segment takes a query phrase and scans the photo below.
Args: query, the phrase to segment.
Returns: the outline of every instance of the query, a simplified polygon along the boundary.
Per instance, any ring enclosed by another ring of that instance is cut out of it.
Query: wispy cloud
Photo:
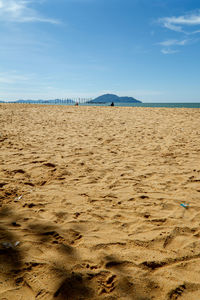
[[[188,39],[178,40],[174,39],[170,39],[159,43],[159,45],[167,47],[172,46],[183,46],[189,43],[189,40]]]
[[[180,52],[178,50],[168,49],[162,49],[161,52],[166,55],[170,54],[174,54]]]
[[[19,73],[15,71],[10,71],[12,72],[0,72],[0,85],[1,83],[6,84],[10,84],[21,83],[25,81],[29,81],[30,80],[32,76],[30,75],[25,75],[19,74]]]
[[[200,31],[200,30],[194,30],[188,31],[188,27],[196,26],[200,26],[200,11],[199,9],[196,13],[192,13],[180,16],[174,16],[170,17],[160,18],[159,21],[164,27],[173,31],[182,32],[186,34],[192,34],[199,33]],[[187,26],[187,30],[185,30],[186,28]]]
[[[191,41],[187,39],[180,40],[174,39],[170,39],[166,40],[162,42],[158,43],[160,45],[164,47],[161,50],[162,53],[165,54],[174,54],[179,52],[179,50],[175,50],[171,48],[177,46],[184,46],[186,45]]]
[[[35,2],[34,1],[28,0],[0,0],[0,21],[13,22],[18,22],[22,23],[27,22],[45,22],[54,24],[58,24],[60,22],[57,20],[45,17],[39,14],[39,12],[31,7],[31,3]]]
[[[188,13],[184,15],[168,17],[161,18],[157,21],[165,28],[168,29],[177,33],[180,37],[181,38],[173,39],[168,39],[159,43],[158,44],[162,47],[161,52],[164,54],[173,54],[179,52],[180,52],[177,48],[198,42],[196,41],[198,40],[191,37],[199,33],[200,33],[200,10],[196,10],[198,11],[192,13]],[[190,36],[190,38],[187,37]],[[176,49],[173,48],[175,47]]]

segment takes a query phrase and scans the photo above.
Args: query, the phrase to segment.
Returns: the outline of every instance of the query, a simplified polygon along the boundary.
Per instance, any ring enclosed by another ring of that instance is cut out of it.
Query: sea
[[[161,107],[166,108],[200,108],[200,102],[198,103],[115,103],[115,106],[118,107],[148,107],[157,108]],[[81,106],[109,106],[111,105],[106,103],[102,104],[95,104],[86,103],[82,104],[78,104]]]

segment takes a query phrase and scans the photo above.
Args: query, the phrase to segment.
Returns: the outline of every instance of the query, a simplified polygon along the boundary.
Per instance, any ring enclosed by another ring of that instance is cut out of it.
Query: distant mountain
[[[88,102],[91,103],[108,103],[112,102],[117,103],[142,103],[141,101],[134,99],[136,98],[130,97],[120,97],[114,94],[105,94],[103,95],[98,97]]]

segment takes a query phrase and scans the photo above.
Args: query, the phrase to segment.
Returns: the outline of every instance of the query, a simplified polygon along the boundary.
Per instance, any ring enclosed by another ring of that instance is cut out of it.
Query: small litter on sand
[[[24,195],[22,195],[20,196],[16,198],[15,197],[15,201],[18,201],[23,198],[21,197]]]
[[[20,241],[17,241],[13,243],[9,242],[2,242],[1,245],[5,248],[10,249],[8,248],[13,248],[17,247],[20,243]]]
[[[189,204],[181,203],[180,206],[185,207],[183,208],[187,209],[189,208]]]

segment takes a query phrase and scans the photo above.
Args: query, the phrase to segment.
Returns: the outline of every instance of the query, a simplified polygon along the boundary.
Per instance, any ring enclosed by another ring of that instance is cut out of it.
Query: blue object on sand
[[[190,205],[182,203],[179,205],[187,209],[189,206]]]

